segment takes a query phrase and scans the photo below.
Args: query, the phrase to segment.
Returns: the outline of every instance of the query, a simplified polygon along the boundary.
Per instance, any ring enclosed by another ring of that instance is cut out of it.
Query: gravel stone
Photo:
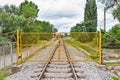
[[[79,51],[74,47],[70,46],[67,46],[68,49],[70,53],[70,56],[72,56],[72,60],[74,68],[79,78],[77,79],[80,80],[112,80],[112,77],[110,76],[113,74],[108,71],[103,69],[101,69],[97,67],[97,63],[93,62],[73,62],[75,60],[82,61],[80,60],[85,60],[85,58],[83,57],[87,56],[83,53]],[[6,78],[5,80],[38,80],[38,77],[35,75],[40,75],[40,72],[41,74],[43,68],[46,63],[46,62],[49,58],[51,54],[51,52],[54,46],[50,47],[46,47],[46,49],[42,50],[40,54],[37,54],[30,59],[33,60],[47,60],[44,62],[27,62],[23,63],[22,67],[20,71],[20,72],[14,74]],[[47,70],[44,75],[46,77],[41,80],[75,80],[71,77],[73,77],[73,73],[71,73],[70,64],[67,62],[50,62],[47,68]],[[62,57],[61,61],[63,59],[67,59],[67,57],[65,57],[65,52],[62,46],[60,46],[61,50],[61,59]],[[54,59],[58,59],[58,55],[57,53],[56,55],[57,51],[54,56]]]
[[[77,73],[79,77],[78,80],[112,80],[111,75],[111,73],[98,68],[96,65],[98,63],[90,62],[77,62],[75,63],[74,61],[74,65],[78,64],[78,65],[82,66],[78,68],[79,67],[75,67]],[[44,64],[46,63],[36,62],[29,62],[27,63],[28,62],[24,63],[21,69],[21,71],[6,78],[5,80],[38,80],[38,77],[31,78],[31,75],[32,77],[34,73],[35,75],[35,71],[39,70],[36,65],[40,65],[39,66],[43,64]],[[45,73],[45,76],[46,74],[48,78],[44,79],[41,80],[75,80],[71,78],[72,74],[71,73],[67,74],[62,72],[60,73]],[[67,70],[69,71],[69,68],[66,67],[65,69],[63,68],[64,70],[68,71]],[[49,68],[47,69],[52,71],[52,68]],[[67,77],[65,78],[57,78],[59,77]],[[56,75],[56,78],[49,78],[51,77],[55,77]],[[81,71],[85,71],[84,72],[81,74]],[[56,69],[61,69],[59,68],[53,68]],[[81,76],[81,79],[80,77]]]

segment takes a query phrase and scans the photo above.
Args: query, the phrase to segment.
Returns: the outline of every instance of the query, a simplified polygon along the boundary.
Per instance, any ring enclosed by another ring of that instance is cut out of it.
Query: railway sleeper
[[[40,80],[74,80],[74,78],[43,78]]]
[[[53,78],[51,77],[56,78],[71,78],[73,74],[71,73],[49,73],[51,72],[43,74],[45,75],[45,78]]]
[[[47,66],[51,67],[55,67],[58,68],[62,67],[66,68],[70,67],[70,64],[60,65],[50,64]]]
[[[61,72],[59,73],[63,72],[61,73],[65,72],[63,73],[67,72],[66,73],[71,71],[71,69],[69,68],[47,68],[47,70],[45,71],[50,72],[55,72],[53,73]]]

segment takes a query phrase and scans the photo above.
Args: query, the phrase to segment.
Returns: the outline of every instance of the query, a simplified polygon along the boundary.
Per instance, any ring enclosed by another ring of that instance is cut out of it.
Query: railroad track
[[[36,55],[32,57],[30,63],[29,61],[24,63],[23,64],[21,69],[20,72],[19,72],[8,77],[4,80],[113,80],[111,79],[111,75],[109,75],[107,71],[104,71],[104,69],[99,68],[96,66],[97,64],[93,62],[78,62],[74,61],[73,57],[75,57],[75,59],[78,58],[78,55],[77,54],[83,54],[81,53],[83,52],[77,53],[77,51],[74,47],[66,46],[61,39],[60,41],[56,41],[54,44],[54,46],[51,46],[47,47],[41,51]],[[60,59],[59,61],[59,59],[58,52],[59,54],[59,48],[61,52]],[[39,61],[33,62],[35,61],[31,62],[31,61],[36,59]],[[79,58],[82,60],[82,55]],[[76,57],[74,56],[73,55],[73,54],[75,55],[76,53]],[[40,60],[40,61],[38,60],[39,58]],[[46,61],[41,61],[44,60]],[[65,61],[62,61],[63,60]]]
[[[78,74],[75,69],[74,66],[74,65],[71,60],[69,52],[67,48],[61,39],[58,43],[59,44],[55,46],[50,57],[48,61],[44,66],[42,70],[38,71],[34,71],[38,74],[31,77],[33,78],[33,79],[37,77],[39,77],[36,79],[41,80],[79,80],[77,79],[81,77],[78,76]],[[56,53],[58,46],[60,46],[61,45],[64,49],[64,53],[66,56],[66,60],[67,58],[68,62],[52,62],[52,59],[54,59],[54,56]],[[84,76],[83,75],[83,70],[81,74],[82,75],[81,78],[86,77]]]

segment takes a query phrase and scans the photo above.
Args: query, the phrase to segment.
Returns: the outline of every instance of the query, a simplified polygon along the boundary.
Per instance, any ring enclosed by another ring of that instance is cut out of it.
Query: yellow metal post
[[[17,63],[18,65],[21,64],[21,59],[20,50],[20,46],[19,41],[20,43],[19,38],[19,30],[17,28],[16,32],[17,36],[17,42],[16,40],[17,48]]]
[[[60,33],[58,36],[59,40],[59,44],[57,45],[59,45],[58,50],[58,59],[59,63],[61,59],[60,48]]]
[[[96,45],[97,53],[97,58],[99,55],[99,33],[98,31],[96,35],[97,37],[97,47]]]
[[[102,31],[100,29],[99,36],[99,64],[102,64]]]
[[[60,63],[61,58],[60,60],[60,44],[59,42],[58,53],[58,60]]]
[[[19,40],[19,49],[21,59],[20,57],[21,63],[22,61],[22,36],[23,35],[19,34],[20,37],[19,38],[20,42]]]

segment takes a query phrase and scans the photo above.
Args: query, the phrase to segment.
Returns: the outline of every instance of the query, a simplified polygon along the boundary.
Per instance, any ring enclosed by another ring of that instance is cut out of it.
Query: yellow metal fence
[[[58,50],[57,48],[58,54],[56,55],[57,57],[57,59],[52,61],[58,61],[56,62],[61,61],[68,61],[65,59],[61,58],[63,52],[61,51],[62,49],[60,45],[61,44],[54,44],[54,42],[61,39],[62,37],[64,41],[65,39],[66,41],[66,39],[75,41],[76,42],[80,42],[80,43],[84,50],[84,48],[89,48],[93,51],[96,51],[97,56],[94,56],[97,60],[99,63],[100,64],[102,64],[102,35],[101,30],[98,32],[75,32],[67,33],[69,32],[55,33],[40,33],[28,32],[30,33],[24,32],[19,32],[19,30],[16,31],[17,39],[17,64],[21,64],[22,62],[27,60],[28,61],[36,61],[34,62],[41,61],[36,59],[30,60],[28,59],[35,55],[42,49],[43,49],[47,46],[51,46],[53,47],[57,45],[59,45]],[[48,60],[40,58],[42,62],[46,62]],[[77,61],[76,59],[71,56],[72,61]],[[85,60],[78,60],[78,62],[82,61],[82,62]],[[42,54],[40,54],[44,56],[46,55]],[[71,54],[73,55],[75,54]]]

